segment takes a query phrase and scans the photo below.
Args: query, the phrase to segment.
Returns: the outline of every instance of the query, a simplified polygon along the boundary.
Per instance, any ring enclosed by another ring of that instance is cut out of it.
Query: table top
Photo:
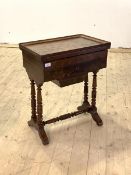
[[[86,35],[80,34],[76,34],[78,35],[73,35],[69,36],[61,37],[50,39],[34,41],[22,43],[19,44],[20,49],[28,51],[28,52],[36,54],[40,56],[53,56],[55,53],[55,56],[59,54],[64,53],[75,51],[81,51],[83,50],[87,52],[85,53],[91,52],[91,50],[96,51],[103,50],[106,48],[104,47],[109,48],[110,46],[110,42],[109,42],[92,37]]]
[[[83,81],[86,76],[88,72],[96,72],[100,69],[107,67],[107,54],[110,47],[111,43],[103,40],[81,34],[77,34],[79,35],[74,35],[50,39],[42,40],[20,43],[19,46],[22,51],[23,59],[23,65],[26,69],[27,73],[31,80],[33,80],[38,84],[42,84],[43,82],[52,81],[61,87],[76,83]]]

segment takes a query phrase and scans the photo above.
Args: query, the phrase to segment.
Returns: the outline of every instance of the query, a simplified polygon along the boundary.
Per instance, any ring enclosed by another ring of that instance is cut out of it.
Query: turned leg
[[[91,106],[90,105],[88,101],[88,77],[89,76],[85,77],[84,84],[84,100],[82,105],[77,108],[78,110],[82,110],[87,109]]]
[[[35,124],[37,120],[36,111],[36,97],[35,88],[35,84],[34,80],[30,80],[31,82],[31,112],[32,116],[31,114],[31,119],[32,120],[28,121],[28,125],[30,126],[34,126],[34,124]]]
[[[92,90],[92,96],[91,105],[94,110],[96,110],[96,95],[97,81],[97,74],[95,73],[93,73],[93,77]]]
[[[49,143],[48,138],[44,129],[43,122],[43,116],[42,112],[43,114],[42,107],[42,102],[41,87],[43,85],[38,85],[37,88],[37,116],[38,114],[37,118],[37,122],[39,135],[44,145],[48,144]]]
[[[97,112],[96,101],[96,95],[97,81],[97,72],[93,72],[93,79],[92,90],[92,94],[91,109],[89,111],[92,116],[93,119],[97,124],[99,126],[103,125],[103,123],[100,117]]]

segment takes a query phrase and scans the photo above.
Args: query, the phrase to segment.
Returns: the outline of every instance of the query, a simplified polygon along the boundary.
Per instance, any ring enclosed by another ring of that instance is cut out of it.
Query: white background
[[[81,33],[93,36],[113,42],[112,43],[112,47],[131,47],[131,0],[0,0],[0,43],[6,42],[9,43],[17,43],[27,41],[35,40],[67,35]]]

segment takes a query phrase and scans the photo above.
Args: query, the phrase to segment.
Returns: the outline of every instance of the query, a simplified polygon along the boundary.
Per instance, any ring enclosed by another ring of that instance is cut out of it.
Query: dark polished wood
[[[81,110],[77,111],[65,114],[55,118],[49,119],[51,120],[43,121],[44,126],[45,124],[49,124],[54,123],[58,121],[63,120],[76,116],[85,112],[87,112],[87,110],[82,110],[80,111]]]
[[[35,84],[34,80],[31,80],[31,106],[32,114],[31,119],[32,119],[36,122],[37,121],[36,108],[36,97],[35,88]]]
[[[20,43],[19,46],[22,51],[23,57],[23,65],[26,69],[28,76],[35,81],[36,84],[42,84],[45,82],[52,81],[61,87],[67,86],[76,83],[78,83],[84,80],[88,72],[92,72],[106,67],[107,63],[107,49],[110,48],[110,42],[109,42],[80,34],[76,35],[74,35],[65,37],[61,37],[53,39],[43,40],[39,41],[35,41],[24,43]]]
[[[37,115],[38,113],[37,119],[38,129],[39,135],[44,145],[45,145],[49,143],[48,138],[44,129],[43,122],[43,117],[42,102],[41,87],[43,85],[38,85],[37,88]]]
[[[79,110],[82,110],[90,108],[90,105],[88,101],[88,74],[86,78],[85,76],[84,85],[84,100],[82,105],[76,108]]]
[[[84,84],[84,102],[82,103],[88,103],[88,75],[85,79]]]
[[[98,126],[102,126],[103,124],[103,123],[100,117],[97,112],[96,101],[96,95],[97,81],[97,72],[93,72],[93,76],[92,91],[92,96],[91,107],[90,111],[89,111],[93,119],[97,124]]]
[[[31,114],[31,119],[32,120],[28,121],[28,125],[31,126],[36,126],[37,119],[36,110],[36,95],[35,88],[35,84],[34,80],[31,80],[30,78],[31,86],[31,110],[32,116]]]
[[[92,90],[92,100],[91,104],[93,108],[96,108],[96,95],[97,81],[97,72],[93,72],[93,77]]]
[[[110,47],[111,43],[103,40],[81,34],[75,35],[62,37],[50,39],[21,43],[20,42],[19,47],[22,51],[23,59],[23,64],[29,77],[31,81],[31,105],[32,113],[31,120],[28,122],[29,126],[33,126],[37,129],[43,144],[45,145],[49,143],[48,138],[45,131],[45,125],[56,122],[60,120],[64,120],[86,112],[90,113],[93,119],[99,127],[103,124],[103,123],[97,111],[96,102],[97,75],[98,71],[103,68],[106,68],[107,64],[107,54]],[[43,82],[51,81],[56,84],[60,87],[64,87],[66,86],[84,81],[84,97],[82,105],[77,108],[77,111],[62,115],[58,117],[47,120],[47,121],[43,120],[42,101],[41,89]],[[93,71],[92,95],[91,103],[89,103],[88,96],[88,73]],[[36,100],[35,83],[37,87],[37,103]],[[36,111],[36,105],[37,107],[37,114]]]

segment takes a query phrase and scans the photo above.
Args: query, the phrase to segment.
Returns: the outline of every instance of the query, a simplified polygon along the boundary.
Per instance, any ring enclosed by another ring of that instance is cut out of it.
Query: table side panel
[[[51,62],[51,66],[46,68],[44,63],[44,73],[45,77],[44,81],[59,80],[64,79],[68,79],[69,77],[73,77],[85,75],[89,72],[96,71],[102,68],[105,68],[107,63],[107,50],[103,51],[90,54],[81,55],[74,57],[63,59],[62,59],[59,61],[57,61]]]
[[[38,59],[35,57],[27,53],[23,52],[22,51],[23,59],[23,65],[25,68],[29,78],[32,80],[33,80],[37,83],[36,84],[40,85],[38,84],[43,84],[44,80],[44,72],[42,63],[40,59]]]

